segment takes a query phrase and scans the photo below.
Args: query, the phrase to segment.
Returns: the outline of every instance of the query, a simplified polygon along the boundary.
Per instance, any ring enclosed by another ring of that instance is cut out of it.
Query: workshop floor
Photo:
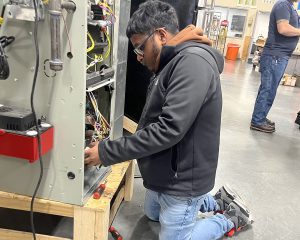
[[[286,86],[280,86],[272,109],[268,117],[276,122],[276,133],[270,134],[252,131],[248,128],[260,80],[260,74],[252,70],[252,64],[227,61],[222,75],[223,107],[220,154],[215,188],[213,192],[225,183],[235,188],[245,200],[253,214],[255,222],[251,228],[233,237],[232,239],[251,240],[273,240],[277,239],[291,240],[300,239],[300,229],[298,225],[298,219],[300,215],[299,201],[300,197],[300,131],[298,125],[294,124],[296,114],[300,109],[300,89]],[[142,179],[138,178],[135,181],[133,201],[123,203],[112,225],[123,235],[125,240],[151,240],[158,239],[159,224],[147,220],[143,213],[143,203],[145,190],[142,184]]]
[[[252,64],[227,61],[222,76],[223,100],[223,110],[219,164],[217,173],[216,184],[212,194],[221,186],[226,183],[238,190],[252,212],[255,221],[251,228],[236,235],[231,239],[250,240],[291,240],[300,239],[300,229],[298,225],[298,219],[300,215],[299,201],[300,197],[299,185],[300,179],[300,131],[298,125],[294,124],[296,114],[300,109],[300,88],[296,88],[284,86],[279,87],[276,99],[270,114],[269,118],[276,122],[276,133],[268,134],[249,130],[249,123],[260,80],[260,74],[252,70]],[[143,187],[141,178],[136,178],[134,185],[134,194],[131,202],[123,202],[112,225],[122,234],[124,240],[158,240],[159,224],[150,221],[143,215],[143,205],[145,189]],[[54,217],[45,221],[47,226],[54,225],[53,234],[64,237],[72,237],[72,220],[65,218],[58,220]],[[22,228],[24,221],[29,222],[28,214],[24,219],[16,217],[12,219],[5,215],[0,208],[0,227],[6,226],[10,224]],[[44,220],[38,220],[39,225]],[[135,176],[139,176],[138,169]]]

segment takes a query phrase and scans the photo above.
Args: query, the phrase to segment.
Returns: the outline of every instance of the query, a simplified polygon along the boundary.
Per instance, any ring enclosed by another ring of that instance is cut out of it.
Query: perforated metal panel
[[[69,31],[73,56],[70,60],[67,56],[69,49],[68,39],[64,30],[63,20],[61,26],[63,71],[54,73],[49,69],[50,47],[50,32],[49,15],[46,8],[45,15],[45,20],[39,22],[38,36],[40,48],[40,65],[34,102],[38,117],[45,116],[48,122],[52,124],[55,130],[54,149],[43,157],[44,167],[44,177],[38,193],[38,197],[79,205],[83,204],[85,194],[88,190],[84,188],[84,182],[88,180],[84,173],[85,106],[86,92],[86,53],[87,45],[86,41],[87,27],[87,2],[80,0],[74,0],[77,7],[74,14],[64,14]],[[30,96],[33,78],[35,62],[35,55],[33,37],[33,22],[9,19],[4,15],[5,20],[0,29],[0,35],[12,35],[16,37],[15,42],[6,49],[11,72],[8,80],[0,81],[0,104],[17,106],[23,108],[30,108]],[[112,137],[118,137],[122,133],[119,119],[123,116],[125,81],[124,67],[126,70],[127,49],[127,40],[123,28],[129,18],[129,11],[130,1],[124,1],[116,0],[114,4],[117,20],[113,29],[113,64],[116,73],[113,82],[114,90],[110,104],[111,121],[113,128]],[[22,194],[31,196],[33,192],[39,176],[39,163],[30,164],[20,159],[0,156],[0,190]],[[91,186],[103,172],[92,171],[93,177],[87,177]],[[120,7],[122,7],[122,14],[120,14]]]

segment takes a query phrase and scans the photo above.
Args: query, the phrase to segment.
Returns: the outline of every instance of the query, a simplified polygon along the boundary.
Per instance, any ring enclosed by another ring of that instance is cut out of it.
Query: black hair
[[[165,28],[169,32],[173,34],[177,34],[179,27],[178,22],[178,18],[175,10],[170,4],[156,0],[149,0],[139,5],[139,8],[135,11],[130,19],[126,30],[126,34],[129,39],[135,34],[151,34],[155,29],[160,28]]]

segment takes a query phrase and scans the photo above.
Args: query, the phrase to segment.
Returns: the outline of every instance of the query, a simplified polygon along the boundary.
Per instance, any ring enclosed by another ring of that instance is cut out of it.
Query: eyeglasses
[[[133,50],[136,55],[144,56],[142,55],[144,55],[144,51],[147,40],[159,29],[154,30],[150,35],[148,35],[144,41]]]

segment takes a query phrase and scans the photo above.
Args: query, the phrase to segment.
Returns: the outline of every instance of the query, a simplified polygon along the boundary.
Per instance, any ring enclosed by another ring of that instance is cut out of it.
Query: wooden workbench
[[[75,218],[74,219],[73,240],[104,240],[108,239],[108,229],[112,222],[123,199],[126,201],[131,201],[133,190],[134,165],[133,161],[130,161],[112,166],[112,171],[107,178],[106,188],[102,197],[98,200],[96,200],[91,197],[84,206],[78,206],[41,199],[35,199],[34,211],[37,212]],[[10,193],[0,191],[0,207],[20,210],[29,211],[30,205],[31,197]],[[0,240],[32,240],[32,234],[28,232],[23,232],[0,228]],[[37,239],[42,240],[68,240],[65,238],[37,234]]]

